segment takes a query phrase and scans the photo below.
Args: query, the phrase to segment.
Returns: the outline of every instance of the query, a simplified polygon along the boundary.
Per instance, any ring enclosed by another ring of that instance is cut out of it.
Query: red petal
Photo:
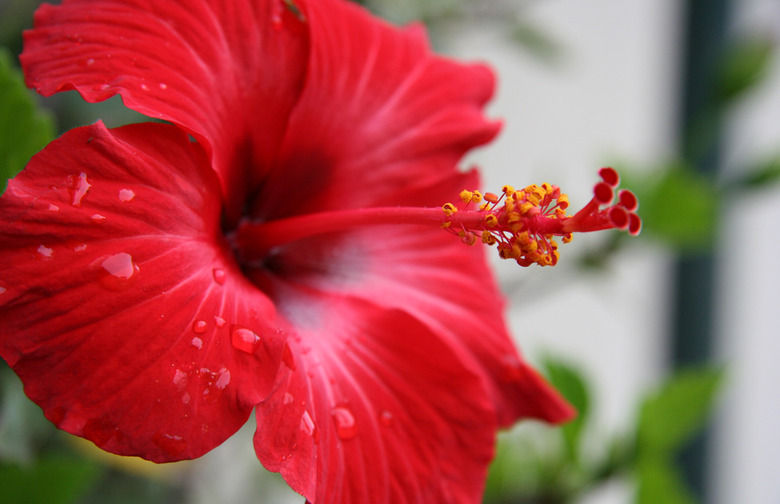
[[[482,377],[487,393],[493,401],[500,427],[508,427],[523,418],[535,418],[555,423],[572,419],[573,410],[519,355],[504,323],[504,299],[493,280],[493,273],[486,263],[484,247],[466,247],[456,238],[444,232],[411,226],[404,228],[399,226],[382,230],[367,228],[352,238],[361,244],[360,267],[365,282],[350,284],[345,288],[349,294],[380,299],[383,306],[404,310],[436,331],[450,347]]]
[[[271,328],[276,312],[267,298],[246,282],[219,241],[221,201],[217,181],[201,149],[174,125],[142,124],[109,131],[100,123],[66,133],[33,158],[27,168],[11,182],[0,200],[0,354],[21,377],[27,393],[60,428],[89,439],[108,451],[162,461],[196,457],[218,445],[245,422],[253,406],[270,392],[280,359],[284,339]]]
[[[301,338],[291,338],[286,369],[274,394],[258,406],[255,448],[265,467],[282,473],[288,483],[313,503],[392,504],[419,503],[452,504],[480,502],[488,464],[493,454],[495,420],[479,379],[463,366],[458,357],[437,335],[404,312],[385,309],[360,300],[297,293],[296,301],[310,308],[304,321],[296,309]]]
[[[319,0],[306,3],[311,34],[311,53],[305,88],[291,118],[276,170],[270,173],[265,187],[271,188],[259,197],[256,215],[269,218],[337,208],[353,208],[392,203],[413,184],[424,185],[454,173],[456,163],[467,150],[492,140],[500,125],[485,120],[481,109],[493,93],[494,79],[492,73],[482,65],[467,66],[437,56],[430,51],[422,27],[416,26],[402,30],[371,17],[363,8],[346,1]],[[292,196],[311,186],[318,187],[314,194],[308,191],[305,198]]]
[[[296,300],[300,289],[312,290],[337,297],[347,295],[361,298],[388,308],[402,311],[418,319],[443,339],[465,364],[483,379],[484,393],[493,401],[500,427],[508,427],[521,418],[536,418],[555,423],[571,419],[575,411],[520,357],[504,323],[504,301],[486,261],[484,247],[467,247],[457,238],[439,229],[422,226],[378,226],[357,229],[349,233],[335,234],[296,243],[279,249],[267,264],[271,270],[250,273],[257,284],[261,285],[285,314],[293,318],[299,306]],[[478,187],[476,173],[470,172],[456,176],[448,176],[429,187],[419,187],[403,192],[394,203],[409,204],[456,193],[464,187]]]
[[[75,89],[89,102],[101,101],[117,93],[122,95],[125,105],[149,116],[166,119],[182,126],[204,145],[228,193],[238,200],[271,163],[281,140],[289,113],[299,94],[305,69],[308,39],[304,24],[278,0],[196,0],[185,2],[152,2],[145,0],[65,0],[61,6],[44,5],[36,12],[34,29],[25,33],[25,50],[21,57],[28,84],[47,96],[63,90]]]

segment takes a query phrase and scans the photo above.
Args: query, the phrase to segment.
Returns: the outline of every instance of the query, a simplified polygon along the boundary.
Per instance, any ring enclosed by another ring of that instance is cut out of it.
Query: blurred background
[[[520,347],[581,410],[580,419],[560,430],[527,422],[502,435],[485,498],[486,504],[780,503],[779,453],[780,309],[776,287],[780,277],[780,185],[780,1],[769,0],[365,0],[368,8],[397,24],[419,19],[427,24],[436,50],[462,59],[488,62],[498,74],[498,91],[488,113],[506,121],[501,138],[464,161],[482,167],[486,190],[545,182],[561,185],[575,208],[587,203],[599,166],[615,166],[638,196],[645,227],[639,239],[619,235],[579,236],[563,249],[559,267],[519,269],[496,259],[495,266],[509,300],[508,317]],[[52,428],[22,393],[16,376],[3,363],[0,372],[0,501],[11,503],[301,503],[278,476],[263,472],[251,449],[251,426],[198,461],[160,466],[106,455]],[[22,30],[30,26],[36,0],[0,0],[0,42],[5,49],[0,67],[0,132],[13,132],[18,110],[31,117],[41,137],[20,139],[0,134],[0,161],[6,174],[13,173],[53,135],[100,118],[110,126],[143,120],[116,100],[89,106],[71,93],[43,100],[21,92],[17,72]],[[30,113],[29,99],[44,111]],[[22,142],[29,153],[18,157]]]

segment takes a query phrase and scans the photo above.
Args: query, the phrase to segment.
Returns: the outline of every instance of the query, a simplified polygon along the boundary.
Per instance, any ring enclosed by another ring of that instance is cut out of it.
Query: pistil
[[[558,186],[548,184],[532,185],[520,190],[505,185],[500,195],[463,190],[458,204],[447,203],[441,208],[411,207],[377,207],[315,213],[264,222],[244,221],[230,239],[242,262],[260,261],[275,248],[315,236],[368,226],[387,225],[407,225],[438,226],[457,236],[467,245],[473,245],[480,241],[488,246],[496,245],[500,256],[505,259],[513,259],[522,266],[537,264],[544,266],[556,264],[559,258],[558,245],[554,238],[561,237],[564,243],[569,243],[574,232],[590,232],[613,228],[626,230],[634,236],[641,230],[641,221],[636,212],[638,205],[636,197],[629,190],[620,191],[615,200],[615,193],[619,180],[617,172],[611,168],[602,168],[599,172],[602,180],[594,186],[592,200],[573,216],[565,215],[569,202]]]

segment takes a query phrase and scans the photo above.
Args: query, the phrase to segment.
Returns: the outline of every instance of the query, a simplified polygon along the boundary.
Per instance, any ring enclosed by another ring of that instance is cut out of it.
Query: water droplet
[[[200,334],[205,333],[208,327],[208,325],[206,321],[202,320],[198,320],[192,323],[192,330],[196,333]]]
[[[168,434],[163,434],[160,430],[154,434],[152,439],[155,444],[166,454],[170,456],[179,456],[186,450],[188,443],[181,436]]]
[[[213,277],[216,283],[220,285],[224,285],[226,278],[226,274],[224,270],[220,268],[217,268],[213,269]]]
[[[72,249],[76,252],[78,252],[86,250],[87,246],[86,242],[81,244],[76,246]]]
[[[91,219],[96,222],[105,220],[106,218],[106,217],[100,214],[96,213],[91,216]]]
[[[124,437],[115,424],[106,415],[99,418],[94,418],[87,421],[82,428],[81,436],[90,440],[97,445],[102,447],[110,440],[115,437],[121,440]]]
[[[188,382],[188,374],[182,371],[177,369],[174,374],[173,382],[179,392],[183,391],[186,387]]]
[[[141,89],[145,91],[149,91],[149,86],[144,83],[142,83],[140,87]]]
[[[223,318],[219,316],[214,316],[215,324],[217,328],[222,328],[226,324],[226,320]]]
[[[189,404],[191,398],[189,393],[185,392],[182,396],[182,403],[186,405]]]
[[[201,382],[205,384],[203,387],[202,393],[203,399],[209,402],[214,402],[220,398],[224,390],[230,382],[231,378],[231,374],[230,371],[223,367],[217,372],[213,372],[206,368],[202,368],[196,372],[201,377]]]
[[[130,189],[121,189],[118,194],[119,200],[122,202],[128,202],[135,198],[135,192]]]
[[[102,270],[102,274],[100,280],[103,286],[111,290],[118,290],[123,289],[129,286],[135,281],[139,268],[134,262],[132,256],[127,253],[118,253],[103,260],[101,264]]]
[[[290,370],[295,371],[296,368],[293,355],[290,349],[289,345],[285,344],[282,356],[282,360],[284,363]]]
[[[392,427],[395,421],[394,416],[390,411],[384,410],[379,414],[380,423],[386,427]]]
[[[60,210],[60,207],[56,205],[52,204],[49,204],[48,207],[49,211],[51,211],[56,212]]]
[[[99,86],[99,89],[104,91],[109,89],[111,87],[108,83],[104,83]]]
[[[344,407],[337,407],[330,411],[335,425],[337,434],[340,439],[345,440],[353,438],[357,435],[357,426],[354,417],[350,411]]]
[[[294,397],[291,393],[287,392],[286,392],[283,399],[283,403],[284,405],[288,405],[292,403],[294,401]]]
[[[201,349],[203,344],[202,340],[198,337],[193,337],[192,341],[191,342],[192,346],[196,347],[197,349]]]
[[[225,368],[221,368],[218,374],[218,377],[215,383],[215,385],[218,389],[222,390],[229,384],[231,377],[230,371]]]
[[[96,61],[92,58],[90,58],[85,61],[86,65],[89,66],[93,65],[95,62]]]
[[[166,83],[162,83],[162,82],[158,84],[158,85],[161,90],[164,90],[168,88],[168,85]]]
[[[69,176],[68,181],[72,191],[72,205],[79,206],[92,185],[87,180],[87,176],[85,172],[80,172],[79,176]]]
[[[300,428],[304,433],[311,437],[315,438],[315,443],[318,436],[318,431],[316,426],[308,411],[304,410],[304,411],[301,417]]]
[[[259,336],[251,330],[241,327],[236,326],[232,328],[231,337],[231,343],[236,349],[249,354],[253,354],[255,351],[260,340]]]
[[[37,251],[43,258],[47,259],[51,259],[53,256],[53,249],[52,249],[41,244],[37,249]]]

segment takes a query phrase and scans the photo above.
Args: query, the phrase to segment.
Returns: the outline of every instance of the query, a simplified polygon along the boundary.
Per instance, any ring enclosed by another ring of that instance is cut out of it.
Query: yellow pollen
[[[470,191],[466,190],[463,190],[459,195],[460,199],[465,203],[467,203],[471,202],[474,193]]]
[[[488,227],[496,227],[498,224],[498,219],[495,214],[490,213],[486,215],[485,216],[485,222]]]
[[[456,211],[457,213],[457,208],[451,203],[445,203],[442,208],[446,216],[452,216]]]

